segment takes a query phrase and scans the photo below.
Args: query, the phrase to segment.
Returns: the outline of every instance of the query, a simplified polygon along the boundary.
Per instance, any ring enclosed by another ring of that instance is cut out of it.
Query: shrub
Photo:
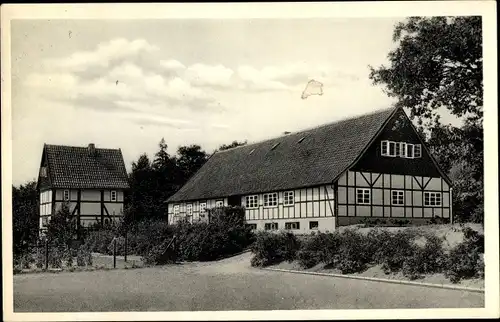
[[[63,255],[64,253],[60,248],[56,247],[51,247],[53,248],[49,249],[49,257],[48,255],[49,262],[49,266],[53,268],[61,268],[62,266]]]
[[[447,263],[447,269],[444,275],[454,283],[458,283],[463,279],[475,277],[479,275],[478,268],[480,271],[481,259],[479,248],[474,243],[468,240],[466,240],[450,250]]]
[[[483,253],[484,253],[484,235],[476,231],[469,227],[464,227],[462,230],[464,237],[465,242],[470,243],[470,247],[474,247],[477,248],[478,252]]]
[[[143,256],[147,255],[150,250],[155,246],[161,244],[165,239],[172,238],[174,234],[174,227],[170,225],[163,219],[145,219],[133,226],[131,226],[127,234],[127,253]]]
[[[173,240],[165,240],[159,245],[153,246],[148,252],[148,253],[143,256],[143,260],[146,265],[161,265],[175,262],[177,258],[177,254],[173,245]]]
[[[111,242],[115,236],[115,232],[110,229],[97,229],[99,230],[90,231],[87,235],[84,241],[84,245],[92,252],[110,255],[109,246]]]
[[[64,251],[64,256],[66,263],[66,267],[72,267],[74,262],[72,250],[67,248]]]
[[[373,258],[377,264],[382,264],[382,268],[386,274],[393,272],[397,272],[401,270],[406,259],[414,255],[414,246],[413,242],[415,238],[415,231],[407,230],[392,233],[387,231],[385,232],[381,232],[378,236],[379,239],[374,253],[373,254]]]
[[[300,247],[300,242],[294,234],[290,232],[283,232],[277,233],[258,231],[255,237],[255,240],[251,247],[251,250],[254,255],[251,261],[251,265],[260,267],[267,266],[279,263],[283,261],[293,261],[295,258]]]
[[[359,272],[363,271],[372,259],[372,255],[366,247],[367,241],[367,237],[355,230],[348,229],[341,234],[335,261],[334,265],[344,274]]]
[[[214,260],[225,256],[234,254],[242,251],[252,243],[253,239],[253,234],[250,228],[245,225],[245,216],[244,209],[240,207],[226,207],[218,209],[209,212],[210,219],[208,223],[201,222],[192,224],[184,221],[179,222],[175,227],[175,232],[178,237],[179,255],[183,260],[196,260],[205,261]]]
[[[91,252],[87,248],[82,245],[79,249],[78,248],[76,259],[77,257],[77,266],[81,267],[84,266],[88,265],[92,265],[92,257]],[[90,263],[88,263],[88,259],[90,258]]]
[[[301,248],[297,253],[297,257],[301,266],[305,268],[310,268],[322,262],[328,265],[334,262],[336,258],[340,242],[339,233],[320,233],[312,235],[305,240]]]
[[[117,256],[121,256],[125,255],[125,238],[123,237],[116,237],[112,239],[108,246],[107,251],[109,254],[113,254],[115,241],[116,243],[116,254]]]

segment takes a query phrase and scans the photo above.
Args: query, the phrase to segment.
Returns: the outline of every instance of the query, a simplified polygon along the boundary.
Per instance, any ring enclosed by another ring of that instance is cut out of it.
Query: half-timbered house
[[[302,233],[313,231],[331,231],[339,226],[359,223],[368,218],[377,218],[388,221],[407,220],[416,224],[429,222],[433,218],[452,218],[451,196],[452,192],[450,180],[438,165],[403,109],[391,108],[313,128],[272,139],[215,153],[197,173],[175,194],[168,201],[169,222],[174,222],[184,217],[194,221],[206,219],[207,209],[220,206],[245,206],[246,222],[254,228],[267,230],[286,229]]]
[[[123,215],[124,193],[129,187],[128,179],[122,154],[120,149],[109,149],[97,148],[92,143],[85,147],[79,147],[45,144],[43,149],[37,186],[40,198],[40,229],[44,230],[53,215],[60,209],[62,204],[66,203],[77,225],[81,227],[88,227],[95,223],[103,225],[116,220]]]

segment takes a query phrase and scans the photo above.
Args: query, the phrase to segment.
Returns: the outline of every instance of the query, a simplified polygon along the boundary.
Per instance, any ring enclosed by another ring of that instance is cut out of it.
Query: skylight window
[[[273,150],[281,143],[276,143],[276,145],[275,143],[271,149],[272,150]]]
[[[301,137],[298,142],[299,143],[301,143],[305,138],[306,137]]]

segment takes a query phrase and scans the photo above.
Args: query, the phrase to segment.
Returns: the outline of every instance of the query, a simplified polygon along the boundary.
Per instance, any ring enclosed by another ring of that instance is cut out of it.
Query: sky
[[[13,20],[11,25],[12,131],[13,184],[17,185],[37,177],[44,143],[83,146],[93,143],[99,148],[121,148],[128,171],[140,154],[146,153],[152,158],[162,137],[166,139],[171,155],[182,145],[198,144],[210,154],[219,146],[235,140],[253,142],[331,122],[344,118],[388,107],[395,102],[369,80],[369,65],[376,66],[387,63],[387,54],[396,45],[391,41],[394,24],[405,19],[401,18],[245,19],[85,20]],[[302,91],[311,79],[323,83],[323,94],[301,98]]]

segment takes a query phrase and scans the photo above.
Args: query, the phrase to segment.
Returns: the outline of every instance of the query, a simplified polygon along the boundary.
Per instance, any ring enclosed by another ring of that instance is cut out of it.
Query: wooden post
[[[48,270],[48,262],[49,258],[48,260],[49,255],[48,246],[48,240],[45,240],[45,270]]]
[[[113,241],[113,268],[116,268],[116,237]]]
[[[125,236],[124,249],[124,261],[127,262],[127,250],[128,242],[127,244],[128,239],[127,241],[128,230],[126,228],[125,232]]]

